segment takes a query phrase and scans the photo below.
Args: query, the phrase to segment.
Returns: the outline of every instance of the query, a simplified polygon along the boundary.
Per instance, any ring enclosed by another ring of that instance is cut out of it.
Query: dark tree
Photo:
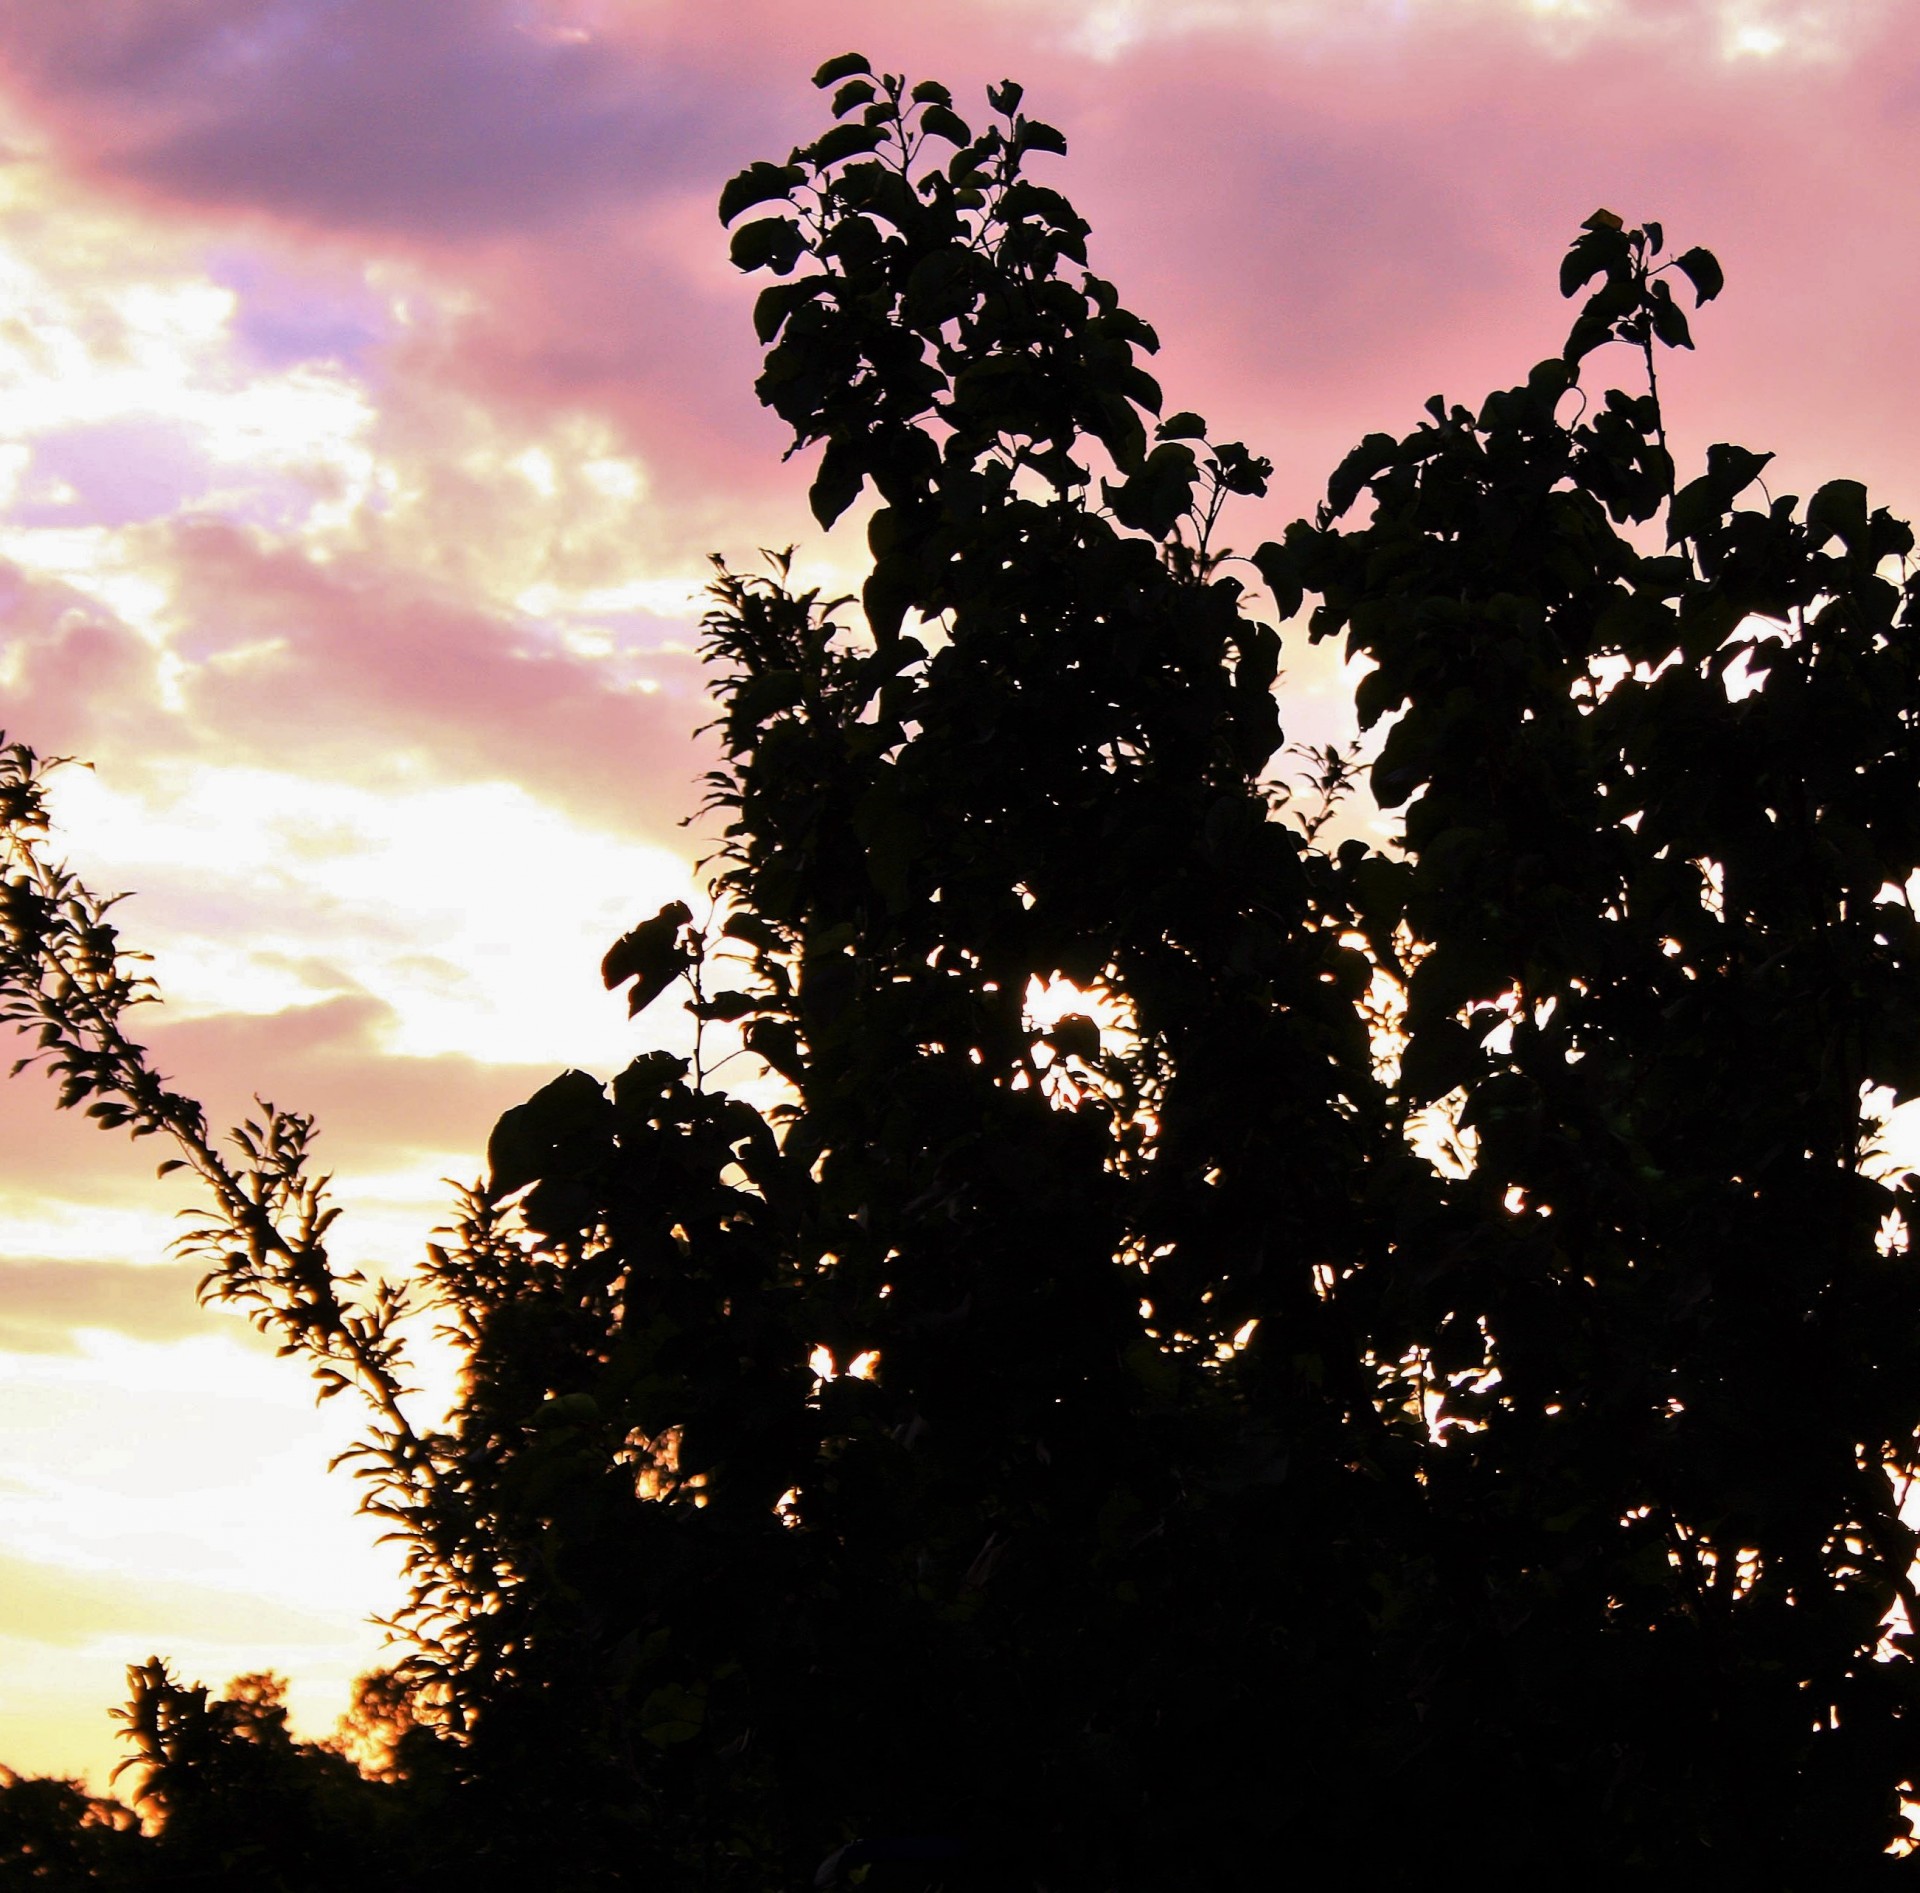
[[[1877,1155],[1879,1115],[1920,1088],[1911,880],[1920,862],[1920,642],[1907,529],[1842,480],[1801,503],[1757,484],[1767,456],[1719,445],[1683,485],[1665,445],[1655,355],[1692,342],[1673,284],[1719,293],[1714,259],[1597,213],[1562,270],[1581,310],[1565,350],[1472,412],[1436,398],[1408,436],[1370,435],[1335,473],[1320,513],[1239,561],[1217,539],[1228,499],[1263,493],[1268,463],[1163,402],[1138,360],[1156,338],[1087,265],[1087,225],[1028,165],[1065,146],[1003,83],[977,136],[939,85],[905,86],[851,55],[821,70],[837,123],[785,164],[754,164],[722,194],[739,267],[764,271],[761,396],[820,457],[811,494],[824,525],[873,488],[872,569],[858,607],[722,568],[707,626],[724,754],[708,803],[726,821],[713,926],[675,905],[614,944],[604,971],[639,1011],[685,979],[704,1044],[738,1042],[781,1088],[764,1109],[658,1052],[603,1085],[570,1071],[502,1119],[457,1228],[405,1292],[337,1275],[302,1117],[270,1112],[227,1159],[123,1030],[140,986],[99,902],[43,864],[37,765],[11,752],[4,990],[74,1105],[174,1139],[212,1193],[206,1284],[375,1408],[361,1471],[412,1553],[411,1654],[364,1718],[389,1732],[378,1780],[257,1740],[299,1846],[412,1850],[414,1879],[670,1887],[1239,1888],[1418,1867],[1812,1884],[1896,1874],[1914,1782],[1913,1538],[1899,1507],[1920,1455],[1920,1299],[1907,1250],[1910,1186]],[[1400,846],[1330,841],[1348,759],[1318,756],[1318,795],[1291,792],[1274,696],[1282,641],[1245,586],[1256,571],[1282,621],[1362,655],[1373,796],[1405,817]],[[466,1348],[463,1395],[444,1430],[408,1420],[395,1325],[411,1295],[432,1301]],[[178,1767],[148,1743],[146,1789],[175,1835]],[[1083,1009],[1036,1024],[1032,995],[1064,979]],[[274,1865],[287,1885],[321,1884],[291,1838]],[[1629,391],[1582,384],[1594,363],[1625,363]]]

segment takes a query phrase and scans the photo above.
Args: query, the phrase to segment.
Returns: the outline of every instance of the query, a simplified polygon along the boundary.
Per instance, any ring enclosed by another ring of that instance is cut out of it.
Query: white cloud
[[[123,792],[106,771],[69,771],[57,780],[55,804],[66,842],[94,885],[164,887],[163,911],[135,900],[118,915],[129,936],[150,953],[172,1008],[181,1012],[274,1011],[315,998],[311,960],[323,954],[341,989],[371,994],[393,1010],[390,1050],[400,1057],[457,1052],[489,1064],[569,1060],[607,1065],[627,1038],[618,1004],[599,986],[598,960],[617,935],[668,901],[694,895],[687,863],[669,850],[588,830],[509,781],[371,789],[336,782],[319,794],[305,776],[193,763],[157,792]]]
[[[1506,21],[1532,31],[1551,49],[1572,52],[1605,38],[1662,39],[1711,47],[1728,59],[1782,55],[1819,61],[1846,56],[1880,26],[1893,0],[1678,0],[1678,4],[1654,4],[1647,0],[1150,0],[1001,0],[1001,4],[1050,19],[1066,45],[1099,62],[1113,61],[1151,44],[1169,41],[1244,37],[1306,45],[1317,43],[1390,45],[1398,37]]]

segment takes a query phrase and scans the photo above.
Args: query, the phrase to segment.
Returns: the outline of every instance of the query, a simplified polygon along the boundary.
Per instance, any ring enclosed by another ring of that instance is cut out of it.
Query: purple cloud
[[[745,88],[715,94],[667,58],[635,60],[604,44],[536,33],[526,7],[496,0],[394,6],[382,0],[158,0],[131,11],[116,0],[70,0],[56,11],[14,0],[0,7],[12,83],[53,110],[103,173],[188,202],[254,210],[316,225],[455,242],[569,221],[608,199],[634,200],[710,171],[713,151],[755,106]]]

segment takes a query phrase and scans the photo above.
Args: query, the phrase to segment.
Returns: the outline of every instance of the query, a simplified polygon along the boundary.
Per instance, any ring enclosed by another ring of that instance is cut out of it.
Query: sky
[[[1364,431],[1410,428],[1431,393],[1474,403],[1559,347],[1568,319],[1555,267],[1578,223],[1599,204],[1719,253],[1729,285],[1662,386],[1681,467],[1718,439],[1776,451],[1774,493],[1852,475],[1898,512],[1920,511],[1920,385],[1912,334],[1920,196],[1920,72],[1912,11],[1889,0],[1091,0],[414,0],[0,0],[0,729],[85,764],[57,777],[60,848],[94,888],[133,891],[118,917],[168,995],[144,1020],[156,1064],[230,1122],[258,1095],[317,1114],[343,1206],[337,1256],[402,1272],[449,1207],[444,1178],[475,1178],[493,1118],[568,1064],[606,1075],[682,1028],[665,1005],[630,1024],[595,969],[616,934],[700,885],[703,685],[696,644],[708,555],[794,544],[807,582],[858,583],[859,516],[821,536],[779,427],[753,399],[752,283],[731,271],[713,203],[728,175],[821,129],[813,67],[849,48],[969,99],[1009,75],[1071,144],[1052,176],[1094,225],[1093,262],[1160,331],[1166,394],[1276,461],[1272,498],[1233,519],[1235,544],[1278,535]],[[395,1561],[328,1463],[354,1425],[231,1313],[201,1310],[171,1244],[187,1194],[153,1177],[151,1152],[56,1114],[42,1079],[0,1084],[0,1763],[106,1782],[126,1664],[159,1652],[207,1683],[267,1667],[289,1676],[297,1725],[323,1735],[384,1642],[371,1618],[401,1601]],[[1325,656],[1289,646],[1282,712],[1296,739],[1340,728],[1340,680]]]

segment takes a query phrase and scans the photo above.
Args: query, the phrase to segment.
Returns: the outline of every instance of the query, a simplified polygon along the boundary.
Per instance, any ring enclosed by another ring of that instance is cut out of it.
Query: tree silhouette
[[[1156,338],[1088,266],[1085,222],[1027,169],[1065,144],[1003,83],[977,136],[948,96],[846,57],[821,69],[836,123],[784,164],[753,164],[721,197],[737,265],[760,271],[761,396],[819,456],[811,500],[827,526],[872,486],[871,573],[853,605],[721,567],[705,632],[720,710],[718,926],[672,906],[613,945],[603,971],[638,1011],[684,980],[703,1031],[734,1035],[781,1092],[757,1104],[656,1051],[606,1085],[569,1071],[502,1119],[456,1226],[405,1288],[338,1274],[304,1117],[268,1111],[225,1156],[124,1030],[145,991],[98,900],[46,863],[38,763],[7,757],[6,1017],[37,1030],[66,1105],[175,1141],[211,1193],[206,1284],[373,1408],[360,1471],[410,1554],[409,1653],[362,1705],[372,1769],[291,1740],[269,1689],[210,1702],[150,1667],[133,1711],[156,1840],[41,1782],[0,1788],[0,1829],[231,1864],[265,1819],[281,1885],[321,1884],[330,1847],[433,1884],[1264,1889],[1288,1873],[1414,1861],[1491,1871],[1746,1874],[1769,1886],[1896,1873],[1914,1783],[1913,1535],[1899,1514],[1920,1438],[1920,1307],[1906,1246],[1911,1190],[1876,1142],[1886,1106],[1920,1092],[1911,882],[1920,848],[1913,536],[1849,481],[1743,506],[1768,457],[1720,445],[1680,484],[1661,422],[1657,352],[1692,343],[1673,284],[1719,293],[1713,257],[1596,213],[1562,269],[1580,311],[1565,349],[1474,412],[1435,399],[1408,436],[1369,435],[1333,475],[1324,507],[1241,561],[1218,541],[1228,500],[1263,493],[1268,463],[1163,402],[1138,360]],[[1253,609],[1255,572],[1278,616],[1369,660],[1357,701],[1379,805],[1405,811],[1401,845],[1331,842],[1349,759],[1320,756],[1318,800],[1288,790],[1275,697],[1281,634]],[[410,1419],[396,1323],[422,1302],[456,1331],[467,1375],[444,1427]],[[1594,360],[1633,364],[1631,391],[1583,384]],[[83,1863],[46,1884],[135,1884]]]

